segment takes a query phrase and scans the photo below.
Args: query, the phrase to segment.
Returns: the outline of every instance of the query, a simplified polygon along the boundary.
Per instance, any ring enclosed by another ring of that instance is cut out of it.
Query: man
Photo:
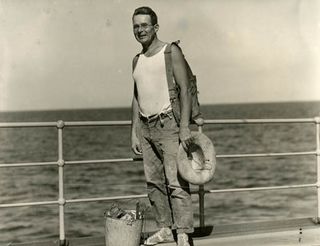
[[[191,97],[189,91],[189,83],[183,55],[178,47],[173,44],[171,48],[172,64],[174,80],[180,87],[181,118],[179,124],[175,120],[170,103],[165,64],[164,51],[167,43],[160,41],[157,36],[158,29],[157,16],[150,7],[141,7],[135,10],[132,18],[134,35],[136,39],[142,46],[142,51],[140,55],[135,57],[133,61],[134,95],[132,105],[132,149],[135,154],[143,154],[145,173],[149,200],[154,209],[156,222],[160,230],[146,240],[144,245],[154,245],[159,243],[173,240],[172,230],[177,230],[177,246],[189,246],[188,233],[193,233],[193,221],[192,202],[189,189],[189,184],[178,175],[177,166],[177,153],[180,142],[186,151],[192,142],[189,124],[191,105]]]

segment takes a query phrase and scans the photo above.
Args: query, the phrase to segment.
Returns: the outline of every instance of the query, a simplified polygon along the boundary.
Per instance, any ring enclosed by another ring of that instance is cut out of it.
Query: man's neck
[[[159,49],[159,47],[162,47],[164,43],[165,42],[160,41],[158,38],[154,38],[149,44],[143,45],[143,53],[146,54],[152,55],[153,53]]]

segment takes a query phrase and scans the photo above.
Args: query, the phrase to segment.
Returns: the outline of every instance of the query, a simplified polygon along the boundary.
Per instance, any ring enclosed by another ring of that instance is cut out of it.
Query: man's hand
[[[179,133],[179,137],[182,145],[185,151],[188,152],[188,150],[192,144],[193,143],[193,139],[191,135],[191,131],[190,131],[189,127],[180,127]]]
[[[132,143],[131,147],[133,152],[137,155],[141,155],[142,153],[142,151],[139,139],[136,137],[132,137],[131,140],[131,145]]]

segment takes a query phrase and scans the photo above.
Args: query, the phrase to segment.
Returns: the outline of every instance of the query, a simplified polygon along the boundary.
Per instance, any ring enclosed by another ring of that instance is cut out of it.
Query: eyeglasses
[[[145,23],[140,24],[142,25],[135,25],[134,24],[133,29],[135,32],[139,31],[140,28],[144,31],[150,27],[154,26],[153,25]]]

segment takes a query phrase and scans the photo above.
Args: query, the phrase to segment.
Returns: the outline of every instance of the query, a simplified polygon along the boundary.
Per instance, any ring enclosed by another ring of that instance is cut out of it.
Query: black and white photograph
[[[152,245],[175,246],[295,246],[320,246],[320,0],[162,0],[0,0],[0,246],[131,246]]]

